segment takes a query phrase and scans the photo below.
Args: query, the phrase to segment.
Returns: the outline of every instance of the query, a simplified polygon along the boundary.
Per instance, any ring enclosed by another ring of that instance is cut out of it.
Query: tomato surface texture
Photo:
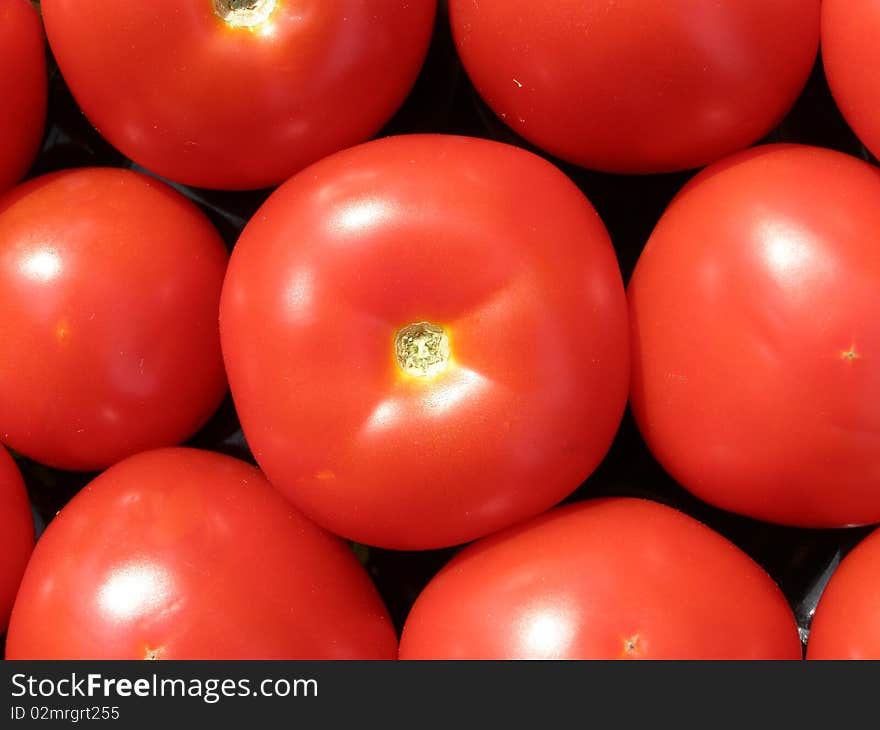
[[[807,652],[807,659],[860,660],[880,660],[880,530],[873,532],[852,550],[843,560],[832,575],[822,594],[811,623]]]
[[[518,148],[484,140],[436,135],[415,135],[378,140],[338,154],[307,169],[277,190],[251,220],[234,249],[221,301],[221,338],[233,397],[248,442],[269,479],[309,516],[335,533],[372,545],[415,550],[462,543],[542,511],[568,495],[589,475],[607,451],[623,414],[628,380],[626,305],[620,271],[604,225],[580,191],[553,165]]]
[[[837,105],[854,131],[875,156],[880,155],[880,107],[876,101],[880,96],[880,44],[876,41],[880,35],[880,4],[874,0],[823,0],[821,31],[822,57],[826,76]]]
[[[434,577],[416,601],[404,627],[400,649],[401,659],[801,659],[801,645],[794,617],[781,591],[759,565],[726,539],[683,513],[645,499],[609,498],[569,505],[468,546]]]
[[[770,145],[741,153],[708,168],[689,183],[669,206],[644,249],[629,285],[633,353],[632,406],[641,432],[653,453],[675,479],[702,499],[726,509],[772,522],[812,527],[829,527],[880,522],[880,327],[880,245],[880,171],[862,161],[830,150],[802,146]]]
[[[0,441],[42,463],[71,470],[97,470],[140,450],[179,443],[195,432],[213,413],[227,389],[219,340],[218,305],[228,255],[219,235],[198,207],[164,184],[129,170],[90,168],[52,174],[27,181],[0,198],[0,384]]]
[[[0,113],[0,193],[11,187],[24,176],[34,159],[43,135],[47,104],[47,86],[44,37],[39,15],[28,0],[4,0],[0,5],[0,97],[3,109]]]
[[[506,124],[538,147],[578,165],[618,173],[650,173],[685,169],[703,165],[755,142],[772,129],[794,103],[814,64],[819,40],[819,0],[544,0],[509,0],[490,2],[450,0],[449,9],[456,45],[466,69],[479,93]]]
[[[34,545],[34,525],[25,485],[15,463],[6,450],[0,447],[0,635],[5,631],[16,594],[29,557]]]
[[[308,521],[277,493],[256,468],[225,455],[178,448],[145,452],[118,463],[96,478],[61,511],[38,542],[14,607],[7,642],[7,658],[58,659],[391,659],[396,655],[397,638],[377,591],[348,546]]]
[[[48,38],[63,75],[82,110],[103,136],[127,156],[157,174],[185,184],[211,188],[243,189],[275,186],[300,169],[330,153],[373,136],[403,102],[420,69],[432,34],[435,0],[254,0],[248,4],[235,0],[113,0],[44,0],[42,4]]]

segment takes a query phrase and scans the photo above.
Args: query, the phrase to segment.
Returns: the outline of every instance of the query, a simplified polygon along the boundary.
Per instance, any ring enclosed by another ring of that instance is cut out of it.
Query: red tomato
[[[188,0],[42,0],[48,38],[60,68],[80,106],[99,131],[124,154],[155,173],[186,184],[213,188],[242,189],[276,185],[313,161],[373,136],[403,102],[421,67],[432,34],[435,0],[250,0]]]
[[[417,599],[406,622],[400,644],[400,659],[801,659],[802,649],[794,617],[781,591],[758,565],[726,539],[684,514],[659,504],[639,499],[610,498],[569,505],[467,547],[436,575]]]
[[[177,448],[143,453],[120,462],[95,479],[61,511],[38,542],[14,607],[7,640],[7,659],[394,659],[398,640],[377,591],[349,547],[300,516],[269,484],[257,469],[233,458],[210,452]]]
[[[682,485],[713,505],[768,521],[803,526],[828,527],[880,521],[880,316],[880,204],[880,171],[860,160],[826,149],[773,144],[745,152],[714,165],[693,179],[669,206],[644,249],[629,286],[633,354],[632,405],[639,427],[654,455]]]
[[[34,526],[28,498],[23,481],[14,461],[4,449],[0,446],[0,636],[5,631],[16,594],[29,557],[34,545]]]
[[[484,2],[449,0],[452,27],[459,54],[478,91],[503,121],[532,143],[557,156],[582,166],[619,173],[650,173],[685,169],[706,164],[758,140],[777,124],[797,98],[813,67],[818,45],[820,0],[568,0]]]
[[[807,648],[807,659],[880,659],[880,530],[876,530],[861,542],[852,552],[847,555],[833,574],[820,599],[812,621]]]
[[[376,141],[332,156],[301,173],[274,193],[246,228],[233,253],[221,303],[221,336],[232,392],[247,440],[269,479],[311,517],[335,533],[369,544],[404,549],[433,548],[467,541],[547,509],[573,491],[604,458],[625,406],[628,374],[626,307],[620,272],[606,230],[589,202],[563,174],[543,159],[517,148],[485,140],[437,135],[413,135]]]
[[[197,207],[164,184],[130,171],[92,168],[58,173],[28,181],[0,199],[0,385],[0,440],[34,460],[65,469],[96,470],[140,450],[179,443],[197,430],[215,410],[226,389],[217,322],[218,306],[227,255],[220,237]]]
[[[846,120],[861,140],[876,156],[880,156],[880,75],[880,4],[875,0],[824,0],[822,7],[821,30],[822,55],[826,76],[835,100]]]
[[[0,97],[3,109],[0,117],[0,194],[11,187],[24,176],[34,159],[43,136],[47,103],[47,83],[43,31],[39,16],[29,0],[4,0],[0,5]]]

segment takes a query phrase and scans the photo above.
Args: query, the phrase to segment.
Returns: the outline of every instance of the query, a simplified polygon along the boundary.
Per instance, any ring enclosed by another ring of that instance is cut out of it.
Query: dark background
[[[678,486],[649,454],[628,410],[613,446],[602,465],[567,501],[597,496],[620,495],[648,497],[683,510],[728,537],[758,561],[779,584],[793,607],[805,641],[814,606],[828,577],[844,554],[871,529],[811,530],[775,526],[726,513],[702,503]],[[442,2],[432,43],[424,69],[406,102],[379,135],[421,132],[436,132],[492,138],[536,150],[501,123],[477,96],[457,59]],[[593,173],[550,158],[574,180],[598,210],[612,237],[625,282],[629,277],[640,252],[664,208],[693,172],[638,177]],[[50,56],[49,120],[42,150],[29,176],[71,167],[100,166],[136,167],[97,134],[77,107]],[[815,144],[871,159],[843,120],[830,95],[819,61],[795,107],[764,141]],[[399,630],[419,590],[457,549],[406,553],[355,545],[355,550],[372,574]],[[16,455],[30,494],[39,533],[72,496],[95,475],[50,469]],[[174,185],[202,207],[232,247],[243,226],[271,191],[236,193],[208,191]],[[187,444],[218,451],[253,461],[238,424],[231,401],[228,397],[215,415]]]

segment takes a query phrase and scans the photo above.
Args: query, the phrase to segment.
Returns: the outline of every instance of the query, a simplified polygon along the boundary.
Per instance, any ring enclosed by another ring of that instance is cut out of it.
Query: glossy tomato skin
[[[179,443],[196,431],[212,414],[226,391],[217,317],[227,252],[217,232],[196,206],[162,183],[134,172],[115,169],[88,168],[51,174],[25,182],[0,199],[0,345],[0,439],[14,449],[44,464],[71,470],[97,470],[140,450]]]
[[[802,649],[794,617],[780,589],[754,561],[726,539],[683,513],[651,501],[627,498],[608,498],[568,505],[480,541],[464,549],[434,577],[416,601],[402,630],[400,659],[801,659]]]
[[[247,226],[233,253],[221,301],[221,338],[233,397],[248,442],[269,479],[309,516],[335,533],[368,544],[401,549],[424,549],[461,543],[545,510],[573,491],[603,458],[614,436],[625,406],[628,372],[625,301],[620,272],[606,232],[593,207],[564,175],[544,160],[517,148],[485,140],[437,135],[415,135],[375,141],[335,155],[307,169],[277,190]],[[394,333],[422,320],[446,329],[451,347],[451,366],[435,378],[406,377],[397,365]]]
[[[369,139],[393,115],[417,77],[430,40],[435,12],[435,0],[278,0],[267,21],[253,28],[231,27],[215,13],[213,0],[181,3],[177,0],[105,2],[101,0],[44,0],[43,11],[50,44],[67,83],[83,111],[103,136],[132,160],[160,175],[188,185],[226,189],[262,188],[278,184],[303,167],[335,151]]]
[[[0,447],[0,635],[5,631],[16,594],[29,557],[34,545],[34,526],[28,498],[24,483],[15,463],[6,450]]]
[[[629,284],[633,356],[631,402],[638,425],[650,449],[671,475],[700,498],[722,508],[771,522],[812,527],[831,527],[880,521],[880,370],[875,366],[880,349],[880,249],[876,244],[880,221],[880,171],[860,160],[830,150],[792,145],[772,145],[744,152],[712,166],[692,180],[669,206],[645,247]]]
[[[880,659],[880,529],[872,533],[860,543],[846,556],[832,575],[820,598],[811,624],[807,650],[807,659],[848,659],[875,660]]]
[[[823,0],[821,26],[822,57],[825,73],[835,101],[850,126],[875,156],[880,155],[880,110],[876,101],[880,95],[880,45],[876,42],[880,31],[880,5],[874,0]]]
[[[256,468],[225,455],[177,447],[142,453],[118,463],[95,479],[63,509],[43,534],[29,564],[14,608],[7,641],[7,659],[392,659],[396,653],[397,637],[374,586],[348,546],[309,522],[278,494]]]
[[[0,6],[0,97],[3,107],[0,122],[0,194],[11,187],[23,177],[36,156],[44,131],[47,103],[47,86],[44,37],[39,15],[28,0],[5,0]]]
[[[450,0],[449,8],[453,34],[462,61],[477,90],[500,118],[527,140],[554,155],[582,166],[615,173],[656,173],[699,167],[755,142],[771,130],[794,103],[808,77],[817,54],[820,0],[616,0],[576,0],[481,2]]]

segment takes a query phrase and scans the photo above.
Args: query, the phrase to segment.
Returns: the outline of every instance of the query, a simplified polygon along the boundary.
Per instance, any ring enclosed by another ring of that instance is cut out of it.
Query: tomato
[[[28,0],[4,0],[0,5],[0,93],[3,109],[0,115],[0,193],[11,187],[23,177],[36,156],[44,131],[47,103],[47,85],[44,40],[42,26],[37,12]]]
[[[866,146],[876,155],[880,155],[880,110],[877,106],[877,100],[880,95],[880,47],[876,41],[880,32],[880,5],[874,0],[824,0],[822,7],[821,28],[822,56],[826,77],[837,105],[852,128]]]
[[[27,494],[24,483],[15,463],[6,450],[0,447],[0,635],[5,631],[16,594],[29,557],[34,545],[34,526]]]
[[[255,467],[222,454],[174,447],[142,453],[124,460],[101,474],[70,502],[50,524],[37,545],[14,606],[7,642],[7,658],[181,659],[392,659],[397,651],[397,637],[376,589],[348,546],[309,522],[278,494]]]
[[[543,159],[517,148],[485,140],[437,135],[412,135],[374,141],[330,157],[302,172],[276,191],[248,224],[233,252],[221,302],[221,339],[232,393],[249,446],[270,480],[310,517],[333,532],[366,544],[405,549],[433,548],[467,541],[547,509],[573,491],[604,457],[622,417],[628,382],[627,314],[621,276],[608,236],[594,208],[563,174]]]
[[[811,625],[807,650],[807,659],[880,659],[880,530],[875,530],[846,556],[832,575],[820,598]]]
[[[240,189],[274,186],[313,161],[373,136],[402,103],[421,68],[433,28],[435,0],[381,0],[200,0],[181,3],[177,0],[44,0],[42,4],[49,41],[62,73],[81,108],[103,136],[127,156],[154,172],[184,184],[213,188]]]
[[[93,168],[57,173],[30,180],[0,198],[0,398],[0,441],[39,462],[66,469],[97,470],[139,450],[178,443],[194,433],[212,414],[226,391],[217,317],[227,254],[218,233],[195,205],[162,183],[130,171]]]
[[[578,165],[617,173],[653,173],[698,167],[755,142],[775,126],[793,104],[811,72],[818,48],[820,0],[573,0],[481,2],[450,0],[449,9],[454,39],[465,68],[481,96],[510,127],[538,147]]]
[[[665,212],[643,252],[629,285],[633,356],[631,399],[636,420],[651,451],[677,481],[701,498],[722,508],[772,522],[812,527],[829,527],[880,522],[880,357],[880,249],[876,244],[880,223],[880,171],[862,161],[833,151],[796,145],[770,145],[736,155],[705,170],[685,187]]]
[[[402,632],[400,659],[801,659],[802,650],[796,623],[783,594],[768,575],[741,550],[704,525],[669,507],[642,499],[610,498],[582,502],[554,510],[532,521],[494,535],[467,547],[434,577],[415,602]]]

